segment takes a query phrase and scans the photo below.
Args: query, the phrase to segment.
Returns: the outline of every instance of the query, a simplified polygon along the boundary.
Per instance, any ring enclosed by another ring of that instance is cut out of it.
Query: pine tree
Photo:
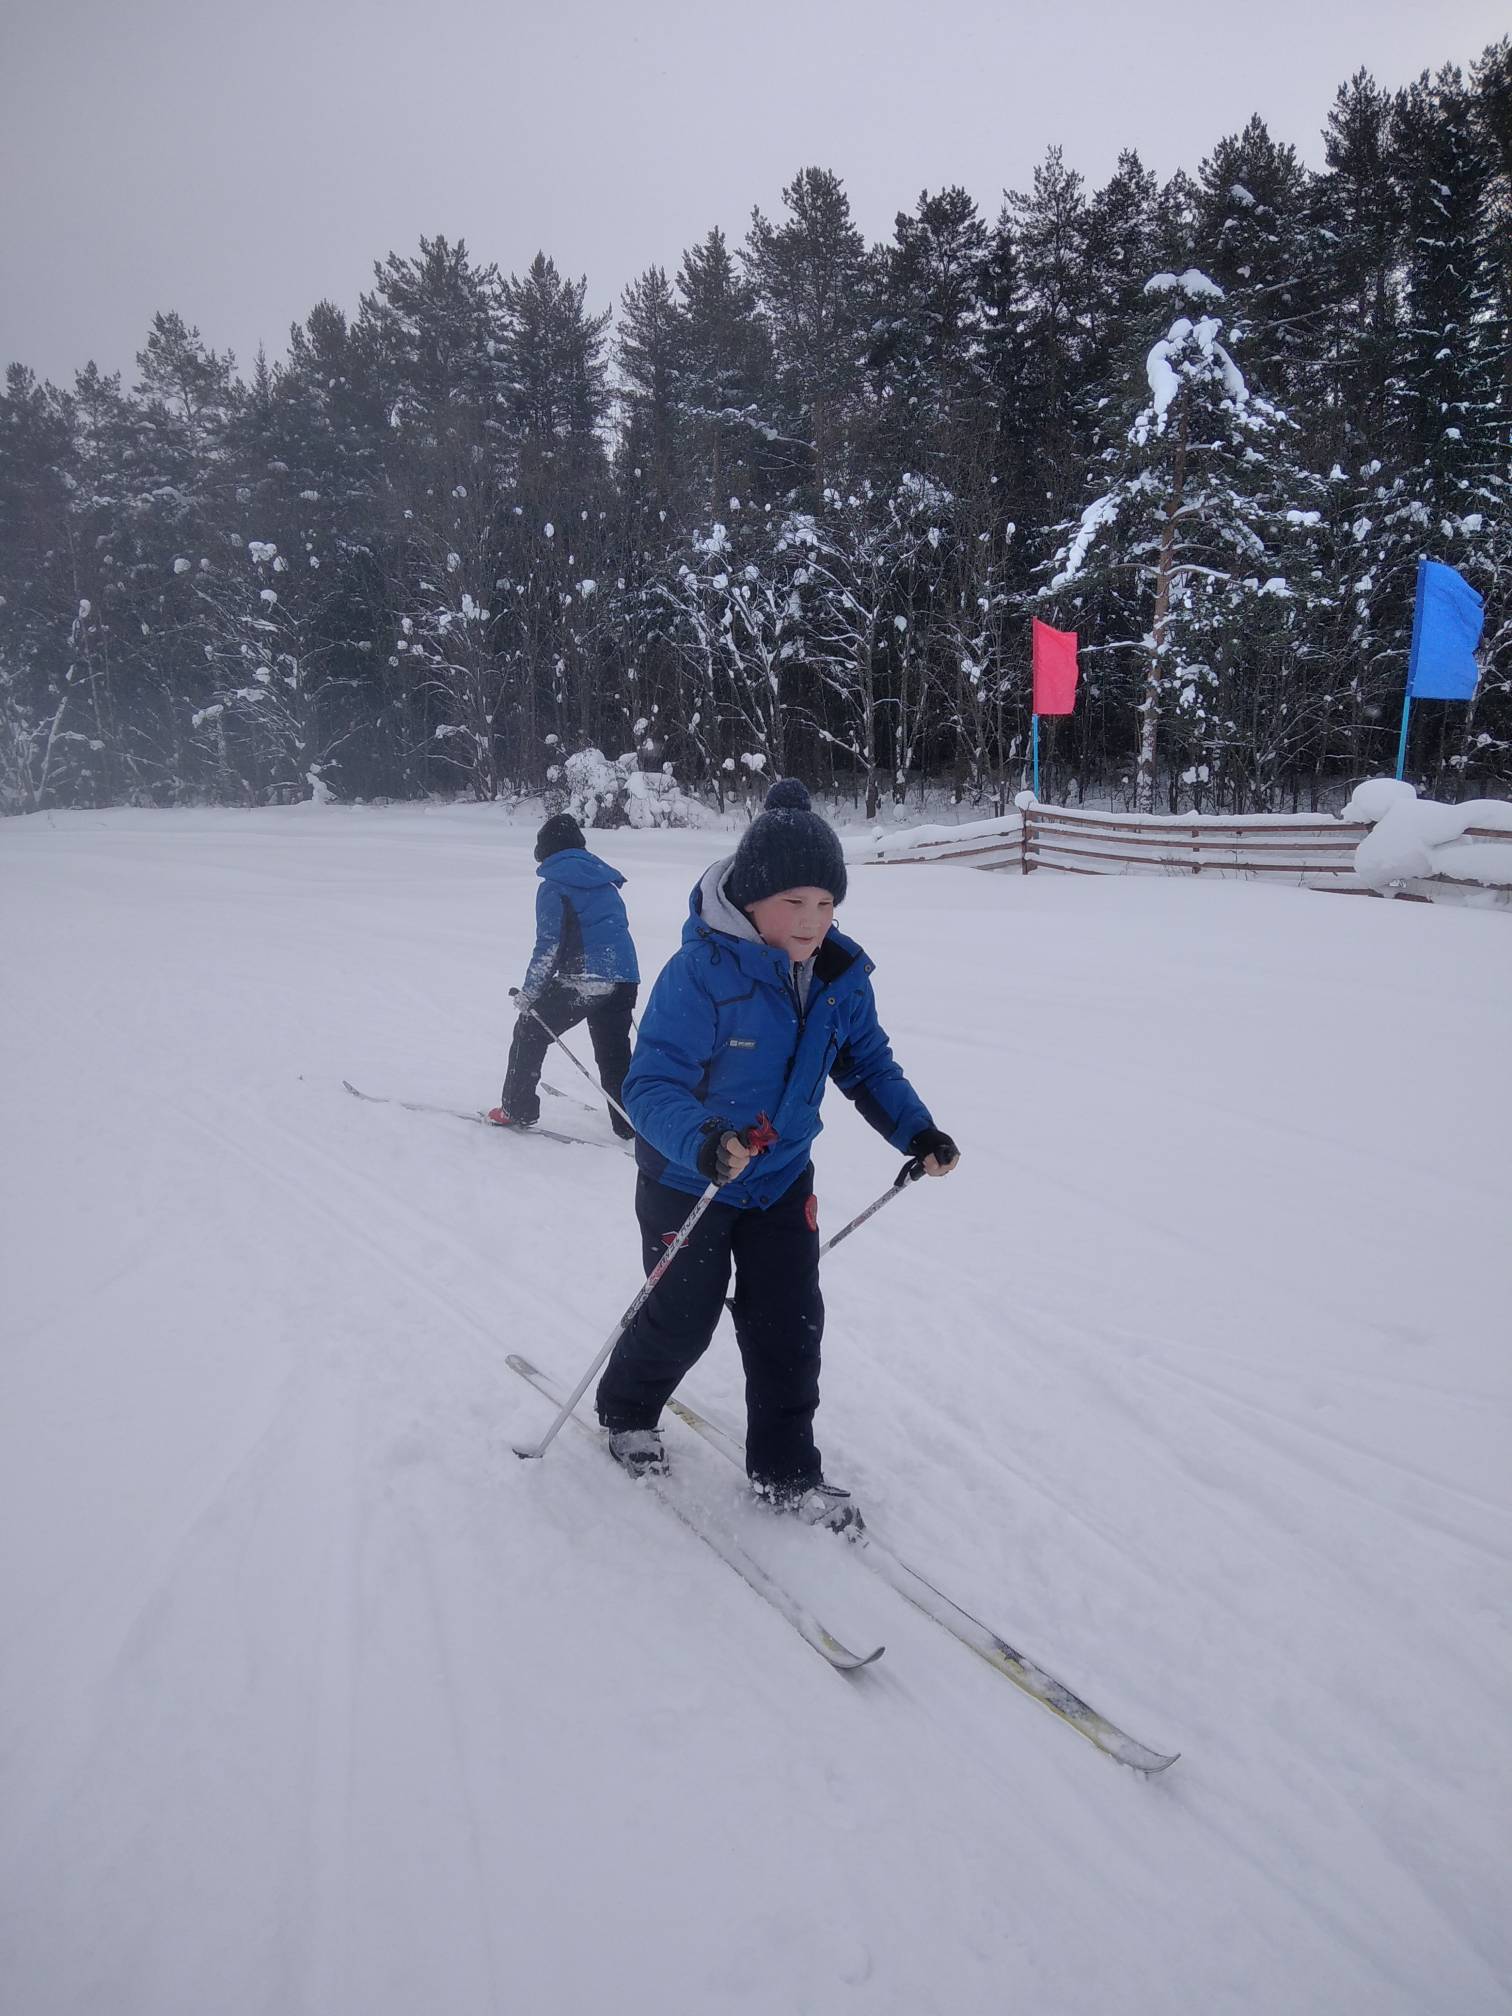
[[[1023,411],[1025,424],[1034,437],[1035,499],[1030,522],[1037,526],[1053,525],[1068,511],[1079,490],[1085,449],[1082,422],[1088,379],[1087,340],[1087,215],[1082,176],[1066,167],[1060,147],[1052,147],[1034,174],[1031,192],[1010,192],[1008,206],[1017,247],[1023,313],[1021,329],[1024,363]]]
[[[806,168],[736,253],[717,230],[625,290],[608,385],[606,320],[544,254],[508,280],[444,237],[382,262],[354,320],[322,301],[291,332],[285,361],[258,356],[243,377],[178,314],[154,318],[133,389],[89,366],[62,392],[15,368],[0,399],[0,800],[6,805],[266,799],[318,787],[354,796],[540,788],[577,748],[677,763],[723,799],[789,763],[880,800],[926,772],[951,774],[958,795],[1005,800],[1017,783],[1028,716],[1027,616],[1032,605],[1083,634],[1083,695],[1057,733],[1052,791],[1118,790],[1175,804],[1294,804],[1391,762],[1419,557],[1461,567],[1487,601],[1480,693],[1470,706],[1414,710],[1413,774],[1434,791],[1506,789],[1512,767],[1512,40],[1502,39],[1464,76],[1446,69],[1392,96],[1359,71],[1334,98],[1317,176],[1257,118],[1160,187],[1133,153],[1094,191],[1053,151],[988,230],[961,189],[926,192],[869,251],[835,175]],[[1144,294],[1150,272],[1182,277],[1197,299]],[[1124,760],[1144,728],[1154,740],[1138,782]]]
[[[982,422],[980,373],[983,315],[981,280],[988,235],[971,198],[959,187],[932,196],[923,191],[913,214],[898,213],[893,242],[880,257],[878,313],[873,325],[868,361],[879,417],[875,472],[893,479],[909,471],[931,470],[949,480],[964,459],[974,458]]]
[[[1301,405],[1308,401],[1308,369],[1313,350],[1313,323],[1321,307],[1315,270],[1321,249],[1313,212],[1313,181],[1293,147],[1275,141],[1258,115],[1240,133],[1221,140],[1199,170],[1197,250],[1200,265],[1225,289],[1235,340],[1245,342],[1257,385],[1276,399]],[[1264,351],[1256,348],[1250,332],[1264,332]]]
[[[30,811],[52,802],[88,802],[95,794],[108,803],[111,782],[98,769],[98,757],[112,754],[112,741],[98,735],[100,715],[85,646],[95,615],[96,592],[84,594],[75,567],[70,523],[78,491],[70,401],[21,364],[10,365],[0,400],[0,812]]]
[[[1487,618],[1481,653],[1481,679],[1475,702],[1467,711],[1461,750],[1455,761],[1470,795],[1491,787],[1504,792],[1512,780],[1512,510],[1505,487],[1500,492],[1502,508],[1490,512],[1475,554],[1476,578],[1484,596]],[[1472,72],[1476,119],[1490,173],[1485,198],[1485,225],[1490,271],[1496,286],[1495,310],[1487,333],[1489,349],[1500,352],[1502,365],[1495,431],[1503,469],[1512,477],[1512,38],[1505,38],[1485,50]]]
[[[462,240],[453,245],[440,236],[421,239],[418,257],[404,258],[392,253],[375,265],[375,289],[360,298],[359,340],[371,357],[375,379],[391,427],[401,435],[432,439],[475,432],[480,415],[491,415],[499,387],[494,355],[499,330],[495,305],[496,268],[475,268]]]
[[[1221,289],[1196,271],[1147,283],[1161,334],[1143,359],[1143,399],[1097,493],[1059,553],[1048,604],[1069,628],[1101,590],[1102,646],[1128,649],[1142,660],[1135,809],[1154,811],[1163,729],[1171,810],[1185,792],[1198,807],[1209,799],[1241,808],[1274,803],[1300,710],[1289,684],[1295,646],[1322,583],[1309,536],[1320,519],[1316,485],[1297,468],[1288,449],[1291,423],[1272,403],[1252,392],[1223,338]],[[1110,614],[1125,634],[1108,636]]]
[[[1390,385],[1400,334],[1399,298],[1395,280],[1402,220],[1400,194],[1391,159],[1391,100],[1363,69],[1338,91],[1324,132],[1327,172],[1320,184],[1318,205],[1325,247],[1319,270],[1321,312],[1320,357],[1324,394],[1311,430],[1319,467],[1337,461],[1352,469],[1385,453],[1390,423]]]
[[[691,482],[711,520],[727,509],[730,495],[767,501],[766,473],[777,462],[786,469],[789,453],[773,454],[776,414],[769,333],[758,316],[755,291],[728,250],[722,232],[715,230],[685,253],[677,278],[680,324],[678,406],[687,439]]]
[[[827,170],[806,167],[782,193],[787,218],[776,226],[754,210],[744,258],[771,336],[784,424],[799,451],[791,465],[791,479],[816,495],[840,475],[862,381],[862,353],[870,287],[869,263],[864,240],[851,219],[849,200],[838,178]]]
[[[1451,66],[1399,93],[1393,110],[1393,158],[1405,223],[1403,323],[1392,384],[1388,452],[1382,468],[1373,470],[1361,514],[1368,527],[1371,595],[1361,598],[1360,645],[1385,689],[1399,694],[1405,679],[1417,562],[1424,553],[1460,569],[1479,586],[1500,576],[1498,553],[1509,505],[1506,382],[1507,340],[1496,261],[1496,158],[1461,72]],[[1468,769],[1474,710],[1420,710],[1413,743],[1432,790],[1447,790]]]
[[[1117,169],[1106,185],[1094,194],[1087,206],[1084,235],[1086,266],[1086,370],[1093,385],[1106,376],[1125,340],[1130,322],[1142,315],[1144,285],[1150,274],[1160,269],[1159,222],[1159,187],[1156,176],[1144,167],[1137,153],[1125,150],[1119,157]]]
[[[628,479],[652,510],[676,511],[682,494],[682,410],[678,394],[684,381],[682,320],[663,268],[653,267],[624,291],[615,352],[622,380],[621,481]]]
[[[607,407],[604,338],[611,318],[607,310],[594,316],[586,308],[587,281],[562,279],[553,261],[539,252],[522,280],[512,275],[498,290],[503,330],[499,346],[505,405],[512,433],[531,463],[550,458],[576,469],[597,459],[598,429]]]

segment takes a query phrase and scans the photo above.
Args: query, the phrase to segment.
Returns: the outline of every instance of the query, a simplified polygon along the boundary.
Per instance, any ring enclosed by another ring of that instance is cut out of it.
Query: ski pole
[[[604,1090],[561,1037],[551,1029],[530,1003],[525,1002],[522,1010],[539,1023],[551,1039],[567,1056],[574,1066],[630,1127],[634,1125],[620,1103]],[[509,994],[512,1000],[519,1001],[520,990],[511,987]]]
[[[905,1188],[925,1174],[923,1160],[911,1157],[903,1166],[898,1175],[884,1192],[819,1248],[819,1259],[857,1230],[878,1211],[902,1193]],[[726,1297],[725,1307],[733,1314],[734,1302],[732,1297]]]
[[[720,1185],[711,1181],[668,1245],[666,1250],[539,1442],[532,1445],[511,1444],[516,1455],[523,1459],[540,1459],[544,1454],[615,1347],[650,1296],[654,1288],[688,1242],[699,1221],[716,1196]],[[753,1125],[738,1134],[754,1158],[779,1139],[764,1112]]]
[[[887,1189],[820,1248],[821,1258],[858,1229],[877,1212],[899,1195],[913,1182],[923,1177],[925,1171],[922,1158],[910,1158]]]

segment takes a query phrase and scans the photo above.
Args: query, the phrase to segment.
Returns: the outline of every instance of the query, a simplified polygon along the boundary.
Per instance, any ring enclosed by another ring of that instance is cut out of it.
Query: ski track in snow
[[[512,1347],[575,1379],[636,1285],[627,1164],[350,1099],[339,1084],[471,1107],[494,1097],[531,928],[531,832],[486,807],[375,812],[55,815],[0,827],[0,878],[13,944],[0,1006],[22,1037],[6,1079],[4,1396],[0,1419],[0,2006],[33,2016],[328,2016],[583,2009],[968,2016],[1025,2003],[1042,2016],[1167,2016],[1170,2011],[1480,2016],[1512,2006],[1508,1564],[1512,1557],[1512,1390],[1505,1349],[1506,920],[1230,885],[858,869],[842,923],[869,947],[894,1048],[967,1157],[950,1184],[923,1184],[825,1263],[829,1324],[821,1442],[883,1538],[1132,1733],[1184,1756],[1149,1784],[1098,1755],[816,1535],[765,1525],[718,1454],[673,1432],[690,1489],[851,1643],[888,1644],[880,1666],[840,1679],[704,1548],[576,1434],[525,1466],[508,1443],[545,1425],[544,1403],[503,1364]],[[674,945],[691,883],[720,836],[611,834],[648,977]],[[817,1154],[826,1231],[879,1192],[897,1164],[836,1095]],[[704,1412],[739,1425],[739,1367],[727,1323],[688,1388]],[[1399,1060],[1415,1044],[1432,1067],[1403,1095]]]

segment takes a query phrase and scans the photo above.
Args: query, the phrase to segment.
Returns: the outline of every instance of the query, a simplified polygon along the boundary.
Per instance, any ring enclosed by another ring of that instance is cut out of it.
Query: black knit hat
[[[829,891],[838,906],[847,891],[847,873],[840,839],[826,820],[812,809],[808,791],[796,779],[784,779],[773,785],[767,795],[763,812],[751,823],[740,842],[724,886],[730,901],[740,910],[786,889],[811,886]]]
[[[538,832],[533,856],[538,863],[563,850],[585,848],[585,837],[579,824],[570,814],[560,813],[546,820]]]

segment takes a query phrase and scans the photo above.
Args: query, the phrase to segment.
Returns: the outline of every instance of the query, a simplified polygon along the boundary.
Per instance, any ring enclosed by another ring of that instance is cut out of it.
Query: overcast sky
[[[1320,130],[1336,86],[1361,65],[1392,87],[1448,60],[1467,65],[1508,26],[1507,0],[1173,0],[1154,8],[1113,0],[750,0],[743,6],[646,0],[92,0],[0,0],[0,364],[17,357],[62,383],[89,357],[131,379],[152,312],[171,307],[247,366],[260,340],[279,357],[290,325],[324,297],[353,312],[376,259],[435,233],[464,238],[477,259],[520,271],[542,247],[604,307],[648,264],[675,269],[683,249],[717,224],[739,242],[756,204],[771,216],[799,166],[821,164],[843,177],[858,225],[875,242],[922,189],[964,184],[989,218],[1055,141],[1094,185],[1130,145],[1162,176],[1199,160],[1254,112],[1318,164]]]

